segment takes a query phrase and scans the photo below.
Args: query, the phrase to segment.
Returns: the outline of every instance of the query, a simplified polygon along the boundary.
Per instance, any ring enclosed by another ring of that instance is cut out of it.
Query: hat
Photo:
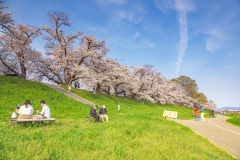
[[[39,102],[45,104],[45,100],[42,100]]]
[[[103,107],[104,108],[106,108],[104,104]]]

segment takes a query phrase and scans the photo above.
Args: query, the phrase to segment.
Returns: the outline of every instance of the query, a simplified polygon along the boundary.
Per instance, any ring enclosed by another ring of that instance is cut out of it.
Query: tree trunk
[[[98,93],[100,93],[101,86],[98,82],[97,84],[96,91]]]
[[[108,85],[108,93],[110,96],[110,87]]]
[[[26,78],[26,69],[24,65],[25,64],[20,63],[21,68],[21,72],[20,77],[17,78],[27,79]]]
[[[117,89],[117,87],[114,87],[115,95],[116,96],[118,96]]]

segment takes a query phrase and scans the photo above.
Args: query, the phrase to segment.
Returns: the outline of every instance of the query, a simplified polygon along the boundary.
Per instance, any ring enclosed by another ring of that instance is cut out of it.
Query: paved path
[[[230,118],[230,117],[219,115],[217,115],[216,118],[206,118],[205,117],[206,121],[185,120],[173,120],[176,122],[184,125],[190,128],[196,133],[203,136],[204,137],[208,138],[209,141],[221,148],[225,150],[235,158],[239,158],[240,160],[240,127],[229,124],[224,121]]]
[[[44,83],[46,85],[52,88],[57,91],[66,95],[75,99],[76,100],[77,100],[85,104],[91,105],[94,106],[92,105],[96,105],[91,102],[76,95],[70,92],[69,92],[66,90],[56,85],[52,84]]]

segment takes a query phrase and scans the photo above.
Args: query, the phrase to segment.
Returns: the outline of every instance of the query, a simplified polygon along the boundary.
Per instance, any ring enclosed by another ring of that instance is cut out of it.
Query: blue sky
[[[176,78],[181,75],[185,75],[196,80],[199,87],[199,91],[204,93],[207,97],[215,102],[218,108],[227,106],[240,107],[240,4],[240,0],[144,0],[51,0],[5,0],[5,4],[9,5],[8,11],[13,12],[13,17],[16,23],[21,23],[33,26],[50,25],[45,14],[51,10],[57,10],[69,13],[72,24],[71,33],[80,30],[87,34],[93,34],[99,39],[104,39],[107,45],[111,50],[109,57],[119,60],[120,63],[135,67],[147,64],[151,64],[168,79]],[[37,50],[44,52],[44,41],[37,39],[33,45]]]

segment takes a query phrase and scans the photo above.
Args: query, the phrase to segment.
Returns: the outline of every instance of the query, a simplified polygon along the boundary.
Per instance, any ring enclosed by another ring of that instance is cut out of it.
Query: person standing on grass
[[[96,114],[99,113],[95,110],[99,107],[96,105],[92,108],[91,108],[90,112],[90,116],[95,118],[95,123],[99,122],[100,117]]]
[[[25,105],[21,106],[18,112],[19,116],[18,119],[31,119],[32,117],[33,112],[34,110],[32,106],[31,107],[31,103],[29,99],[27,99],[24,104]]]
[[[104,104],[102,108],[101,107],[99,113],[100,115],[100,119],[101,117],[103,122],[105,117],[107,122],[108,122],[107,110],[105,106]]]
[[[68,92],[72,91],[71,90],[71,85],[69,83],[68,88]]]
[[[201,113],[201,117],[202,121],[205,121],[204,116],[204,109],[202,105],[201,107],[201,111],[200,109]]]
[[[196,109],[198,108],[194,108],[195,120],[195,121],[199,121],[199,113],[200,111]]]
[[[47,119],[50,118],[50,110],[49,106],[45,104],[45,100],[41,100],[43,101],[40,101],[40,103],[42,107],[42,111],[37,110],[37,113],[39,113],[43,115],[43,119]]]

